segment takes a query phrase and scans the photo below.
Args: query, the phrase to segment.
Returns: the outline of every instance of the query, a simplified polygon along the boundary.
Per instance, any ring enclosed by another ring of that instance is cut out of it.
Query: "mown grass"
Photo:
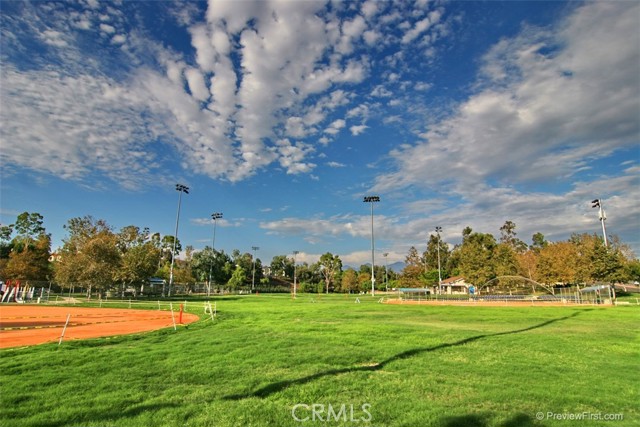
[[[562,426],[639,425],[640,343],[638,332],[638,306],[608,308],[396,306],[379,304],[370,297],[361,297],[361,305],[344,296],[303,296],[292,302],[287,296],[259,296],[217,298],[219,315],[214,323],[206,318],[189,326],[132,336],[65,342],[58,348],[55,344],[0,351],[0,422],[7,426],[298,426],[323,425],[422,426]],[[577,414],[590,419],[564,421],[549,418],[549,414]],[[313,419],[312,404],[323,405],[322,419]],[[624,421],[603,421],[604,414],[623,414]],[[339,416],[327,420],[329,404]],[[202,307],[191,300],[188,307],[201,313]],[[535,418],[538,411],[544,414],[542,421]],[[347,412],[338,412],[343,404]]]

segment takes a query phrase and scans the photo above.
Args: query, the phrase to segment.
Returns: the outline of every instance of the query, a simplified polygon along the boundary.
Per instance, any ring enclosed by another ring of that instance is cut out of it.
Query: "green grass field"
[[[293,301],[286,296],[258,296],[216,298],[219,314],[215,322],[205,319],[190,326],[125,337],[64,342],[59,348],[54,344],[0,351],[0,425],[7,426],[314,426],[326,425],[377,426],[640,426],[640,341],[638,332],[640,307],[632,306],[608,308],[592,307],[474,307],[384,305],[369,297],[361,297],[362,304],[354,304],[354,297],[304,295]],[[202,314],[202,306],[190,301],[189,308]],[[625,419],[605,421],[609,414],[621,414]]]

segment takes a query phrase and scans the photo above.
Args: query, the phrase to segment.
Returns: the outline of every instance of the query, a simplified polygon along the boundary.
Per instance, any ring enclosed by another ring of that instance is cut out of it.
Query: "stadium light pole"
[[[375,202],[379,202],[380,200],[379,196],[365,196],[363,201],[366,203],[370,203],[371,207],[371,253],[372,257],[371,274],[371,280],[372,286],[371,293],[373,297],[375,294],[375,272],[374,274],[375,266],[375,259],[374,252],[375,254],[374,238],[374,234],[373,211],[373,206]]]
[[[296,295],[297,277],[297,273],[296,257],[298,253],[299,255],[299,251],[295,250],[293,251],[294,259],[294,273],[293,292],[293,297],[295,300],[297,293]]]
[[[385,290],[388,291],[388,268],[387,257],[389,253],[388,252],[384,252],[383,255],[385,259]]]
[[[223,214],[219,212],[215,212],[210,215],[213,221],[213,226],[212,249],[212,259],[211,261],[208,282],[208,296],[210,296],[212,273],[214,261],[213,257],[215,256],[215,244],[216,230],[217,220],[222,218]]]
[[[181,199],[182,193],[189,194],[189,187],[182,184],[176,184],[176,189],[179,193],[179,197],[175,229],[173,247],[170,269],[170,279],[169,283],[168,296],[172,295],[171,294],[171,290],[173,282],[173,271],[175,254],[177,242],[178,229],[181,204]]]
[[[254,290],[255,286],[255,274],[256,256],[256,251],[260,248],[256,246],[252,246],[252,250],[254,251],[253,264],[252,283],[252,291]]]
[[[602,199],[594,199],[592,202],[592,208],[599,208],[599,220],[601,221],[603,233],[605,247],[608,247],[608,241],[606,231],[605,223],[606,219],[606,215],[602,205]]]
[[[436,232],[438,237],[437,248],[438,268],[438,273],[439,293],[443,292],[442,291],[441,286],[442,279],[441,278],[441,274],[440,253],[439,249],[440,245],[440,232],[442,232],[442,227],[438,226],[435,229]]]

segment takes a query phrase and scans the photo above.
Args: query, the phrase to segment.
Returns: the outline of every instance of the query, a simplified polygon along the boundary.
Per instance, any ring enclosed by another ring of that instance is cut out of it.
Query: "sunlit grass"
[[[16,426],[178,426],[396,425],[403,426],[435,425],[440,426],[577,425],[576,421],[536,420],[536,413],[624,413],[624,425],[640,425],[638,406],[638,365],[640,344],[637,329],[639,309],[633,306],[612,308],[392,306],[377,303],[370,297],[360,297],[361,304],[354,303],[354,297],[301,295],[295,302],[286,296],[259,296],[216,298],[219,314],[214,323],[208,318],[174,332],[172,328],[141,335],[65,342],[58,348],[54,344],[0,351],[0,417],[3,425]],[[291,414],[296,404],[331,406],[337,410],[344,404],[347,411],[337,419],[312,421],[312,410],[300,405],[295,415],[309,420],[298,423]],[[203,315],[202,303],[188,302],[189,309]],[[364,421],[363,404],[370,404],[371,421]],[[581,420],[579,425],[603,425],[599,420]]]

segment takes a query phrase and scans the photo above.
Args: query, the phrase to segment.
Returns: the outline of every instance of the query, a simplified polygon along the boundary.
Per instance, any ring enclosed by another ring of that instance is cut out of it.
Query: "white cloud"
[[[355,125],[350,127],[350,132],[351,130],[352,135],[357,136],[361,134],[367,129],[369,128],[368,126],[363,124],[364,125]]]
[[[324,131],[326,133],[333,135],[335,135],[340,132],[340,130],[346,126],[346,124],[345,120],[341,119],[337,119],[328,126]]]
[[[127,39],[127,38],[125,35],[119,34],[117,35],[116,35],[111,39],[111,43],[114,44],[118,44],[120,45],[126,43]]]
[[[4,163],[47,172],[67,179],[78,180],[92,171],[103,173],[126,188],[134,188],[146,182],[151,174],[158,171],[159,159],[145,149],[145,142],[154,131],[137,115],[130,112],[144,110],[144,102],[137,94],[119,86],[109,79],[89,76],[68,76],[52,71],[45,73],[19,71],[7,65],[3,70],[3,83],[0,88],[3,107],[0,112],[2,125],[0,132],[4,141],[13,140],[14,144],[4,144],[1,156]]]
[[[481,81],[481,89],[460,105],[454,115],[431,126],[424,135],[426,140],[390,153],[398,166],[395,172],[378,177],[376,188],[382,190],[411,185],[432,186],[446,180],[469,183],[500,179],[513,183],[547,179],[551,176],[564,177],[576,173],[594,159],[607,157],[616,150],[636,143],[639,132],[640,92],[637,75],[640,52],[638,42],[630,43],[628,35],[633,33],[638,20],[630,9],[637,11],[638,5],[629,3],[590,3],[577,9],[574,15],[554,32],[529,28],[520,36],[500,41],[485,57],[484,74],[488,81]],[[552,47],[552,54],[542,53]]]
[[[206,101],[209,97],[209,91],[206,86],[203,76],[199,70],[192,68],[188,68],[184,73],[191,93],[193,97],[200,101]]]
[[[117,31],[116,30],[112,25],[102,23],[99,27],[102,32],[108,34],[113,34]]]
[[[432,84],[424,82],[419,82],[415,84],[414,89],[418,91],[428,91],[432,86]]]
[[[378,85],[371,91],[371,96],[378,97],[390,97],[394,94],[393,93],[382,85]]]
[[[292,174],[307,173],[314,169],[316,165],[312,163],[303,161],[308,155],[314,152],[313,147],[303,143],[292,144],[288,139],[282,139],[277,142],[278,146],[279,158],[280,165],[287,170],[287,174]]]
[[[65,39],[65,35],[59,31],[51,30],[46,30],[42,33],[42,37],[45,43],[60,48],[67,47],[68,43]]]

